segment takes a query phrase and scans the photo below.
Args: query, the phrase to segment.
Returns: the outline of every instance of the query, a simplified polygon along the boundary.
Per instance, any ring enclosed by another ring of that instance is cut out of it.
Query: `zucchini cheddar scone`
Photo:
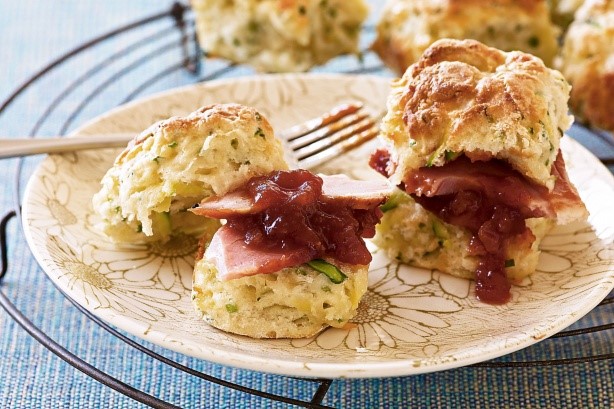
[[[245,63],[262,72],[290,72],[305,71],[313,66],[323,64],[333,57],[344,54],[358,54],[358,42],[362,24],[369,12],[365,0],[191,0],[195,14],[199,43],[207,55],[224,58],[237,63]]]
[[[225,195],[206,199],[191,211],[199,215],[226,219],[226,224],[215,233],[209,244],[203,239],[194,272],[193,285],[193,302],[205,321],[222,330],[257,338],[299,338],[312,336],[328,326],[343,328],[356,313],[360,300],[367,290],[367,270],[372,257],[362,239],[372,237],[381,214],[379,207],[389,195],[390,189],[387,183],[356,181],[340,175],[330,176],[316,175],[304,170],[276,172],[252,179],[238,189]]]
[[[388,0],[377,26],[377,37],[372,48],[392,70],[401,75],[409,65],[417,61],[425,50],[435,41],[443,38],[462,39],[474,39],[496,48],[507,51],[519,50],[539,56],[547,65],[551,65],[558,50],[557,36],[560,30],[550,21],[549,8],[546,0],[496,0],[492,1],[470,0]]]
[[[614,99],[614,0],[587,0],[577,11],[576,18],[567,31],[561,55],[561,70],[572,86],[570,105],[573,111],[579,118],[593,126],[599,127],[614,132],[614,111],[611,106]]]
[[[187,210],[207,197],[226,193],[253,176],[266,174],[273,170],[287,168],[281,144],[274,136],[271,126],[265,117],[253,108],[235,104],[217,104],[204,107],[184,117],[175,117],[156,123],[136,137],[116,159],[101,181],[102,188],[93,198],[93,207],[101,218],[100,229],[115,242],[133,242],[166,241],[173,234],[180,233],[198,236],[208,231],[211,235],[220,226],[220,221],[196,216]]]
[[[493,303],[504,303],[509,297],[510,281],[517,281],[535,271],[541,239],[551,226],[585,218],[588,214],[574,187],[568,180],[559,140],[571,123],[567,108],[570,87],[559,72],[548,68],[537,57],[521,52],[503,52],[472,40],[439,40],[394,83],[387,102],[387,113],[381,125],[381,135],[386,148],[373,154],[370,164],[401,189],[383,208],[385,212],[375,240],[390,256],[417,266],[438,269],[456,276],[476,279],[476,293],[481,300]]]

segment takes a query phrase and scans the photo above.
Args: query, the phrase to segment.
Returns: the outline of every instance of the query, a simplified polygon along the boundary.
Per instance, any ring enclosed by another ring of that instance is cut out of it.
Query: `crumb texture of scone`
[[[203,319],[212,326],[227,332],[258,338],[302,338],[312,336],[327,327],[343,327],[356,313],[360,300],[367,290],[367,266],[353,266],[337,263],[338,267],[347,275],[347,279],[338,284],[333,284],[327,276],[314,270],[306,265],[283,269],[275,273],[254,275],[226,281],[218,281],[216,266],[205,259],[199,259],[194,268],[192,299],[195,307],[202,315]]]
[[[481,160],[495,158],[507,161],[513,168],[529,179],[552,190],[556,178],[550,172],[558,153],[560,136],[570,127],[573,118],[568,114],[567,104],[570,88],[560,72],[547,68],[539,58],[519,51],[505,52],[487,46],[477,41],[444,39],[434,43],[415,64],[410,67],[401,78],[393,82],[387,105],[388,111],[382,122],[381,135],[391,154],[392,169],[388,169],[391,181],[397,186],[412,171],[425,166],[442,166],[450,158],[463,154],[472,160]]]
[[[393,196],[393,205],[389,205],[377,227],[377,233],[373,240],[376,245],[384,250],[389,257],[414,266],[430,269],[436,269],[461,278],[474,279],[479,258],[470,254],[470,243],[472,235],[468,230],[445,222],[418,204],[407,193],[397,190]],[[534,237],[513,237],[506,245],[506,260],[511,260],[505,270],[508,278],[513,282],[518,282],[535,271],[540,254],[539,245],[542,239],[552,226],[553,221],[543,218],[526,219],[526,223]]]
[[[496,48],[507,51],[519,50],[539,56],[549,67],[558,51],[557,37],[560,29],[551,22],[547,0],[500,0],[490,1],[464,0],[388,0],[377,25],[377,36],[372,48],[393,71],[402,74],[408,66],[417,61],[426,49],[435,41],[443,38],[464,39],[474,39]]]
[[[335,56],[352,53],[358,53],[358,42],[362,24],[369,12],[365,0],[191,0],[195,15],[199,43],[207,55],[224,58],[237,63],[245,63],[262,72],[294,72],[305,71],[314,66],[323,64]]]
[[[560,61],[560,68],[567,79],[572,85],[570,104],[572,111],[582,120],[593,126],[599,127],[614,132],[614,111],[611,106],[614,99],[614,0],[587,0],[578,10],[574,21],[569,28],[565,36]]]
[[[184,117],[173,117],[156,123],[136,137],[116,159],[114,164],[102,178],[100,191],[93,196],[93,207],[101,219],[100,229],[116,242],[133,242],[166,241],[173,234],[199,235],[207,231],[212,234],[219,225],[219,221],[197,216],[186,210],[206,197],[223,194],[237,187],[252,177],[287,168],[281,144],[274,136],[273,130],[268,120],[255,109],[237,104],[214,104],[202,108]]]

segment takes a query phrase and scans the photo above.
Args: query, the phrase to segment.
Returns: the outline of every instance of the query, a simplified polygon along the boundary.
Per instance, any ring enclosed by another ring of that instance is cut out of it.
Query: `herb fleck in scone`
[[[288,72],[305,71],[315,65],[323,64],[335,56],[358,52],[358,41],[362,24],[368,13],[366,3],[361,0],[191,0],[195,13],[199,43],[208,56],[219,57],[235,62],[248,64],[260,71],[267,72]]]
[[[93,198],[93,207],[101,218],[100,229],[116,242],[167,241],[172,234],[180,233],[197,236],[206,232],[210,235],[220,226],[219,221],[197,216],[187,210],[205,198],[215,194],[224,194],[253,176],[269,173],[272,169],[287,169],[281,144],[274,136],[272,128],[267,119],[253,108],[235,104],[216,104],[201,108],[185,117],[175,117],[156,123],[133,140],[117,158],[101,181],[102,188]]]

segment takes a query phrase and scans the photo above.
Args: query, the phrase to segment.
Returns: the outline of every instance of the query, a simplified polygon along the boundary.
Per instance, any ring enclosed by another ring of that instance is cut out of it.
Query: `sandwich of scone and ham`
[[[552,226],[587,218],[587,212],[574,187],[568,180],[559,141],[572,121],[567,109],[570,87],[559,72],[546,67],[539,58],[520,52],[503,52],[473,40],[440,40],[432,45],[394,84],[387,103],[388,110],[381,127],[381,135],[386,147],[377,151],[371,158],[371,166],[386,176],[399,189],[382,208],[384,214],[374,241],[392,257],[417,266],[436,269],[460,277],[475,279],[476,297],[487,303],[500,304],[510,300],[510,283],[519,281],[536,270],[540,241]]]
[[[312,336],[328,326],[343,327],[354,316],[360,300],[367,290],[367,270],[372,257],[362,238],[373,237],[381,212],[378,207],[385,202],[391,192],[387,183],[356,181],[341,175],[315,175],[305,170],[273,171],[270,175],[253,178],[237,189],[225,195],[205,199],[191,211],[196,214],[226,220],[226,224],[217,231],[208,245],[204,243],[195,267],[193,287],[193,300],[206,321],[215,327],[230,332],[257,338],[295,338]]]

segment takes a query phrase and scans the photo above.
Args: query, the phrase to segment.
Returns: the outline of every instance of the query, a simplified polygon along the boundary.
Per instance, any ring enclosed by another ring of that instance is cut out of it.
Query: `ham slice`
[[[391,187],[384,181],[364,181],[354,180],[344,175],[318,175],[323,179],[322,194],[324,200],[335,200],[355,209],[369,209],[385,200],[391,193]],[[253,202],[245,190],[240,189],[222,196],[214,196],[203,200],[198,206],[190,210],[196,214],[219,219],[226,219],[233,216],[258,213],[263,211],[266,205]]]
[[[223,226],[214,235],[204,254],[204,258],[214,264],[218,271],[217,276],[220,282],[257,274],[273,273],[282,269],[302,264],[312,259],[309,249],[268,249],[264,250],[250,247],[246,244],[242,235],[227,226]]]
[[[424,196],[431,197],[450,195],[463,191],[470,191],[479,192],[489,203],[500,203],[516,209],[526,218],[537,217],[557,218],[561,222],[565,223],[573,218],[570,214],[580,217],[586,214],[586,210],[575,189],[568,179],[560,151],[553,167],[553,174],[557,176],[554,189],[551,193],[544,187],[531,182],[504,162],[496,160],[471,162],[468,158],[463,156],[441,167],[429,167],[421,168],[405,180],[405,190],[419,198]]]
[[[203,257],[216,266],[218,280],[225,281],[258,274],[273,273],[284,268],[297,266],[317,258],[332,257],[341,262],[353,264],[368,264],[372,258],[362,238],[374,236],[374,226],[382,215],[379,206],[391,195],[391,188],[387,182],[356,181],[342,175],[316,177],[308,172],[299,170],[275,173],[266,177],[252,180],[245,186],[223,196],[207,198],[191,211],[195,214],[227,220],[227,224],[216,232]]]

